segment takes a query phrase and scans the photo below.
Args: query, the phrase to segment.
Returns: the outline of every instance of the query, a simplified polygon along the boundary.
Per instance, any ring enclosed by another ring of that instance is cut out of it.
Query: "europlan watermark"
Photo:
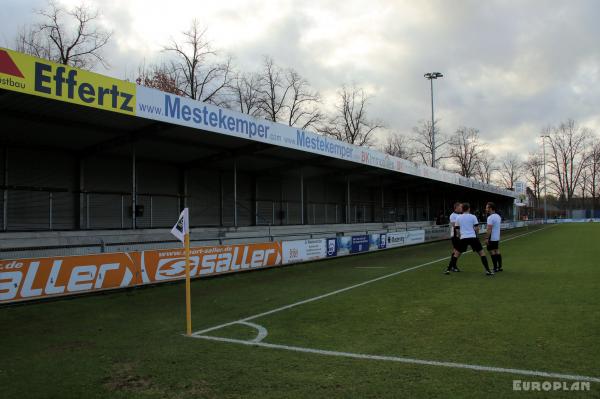
[[[513,380],[513,386],[512,384],[513,391],[542,391],[546,392],[553,391],[591,391],[591,382],[587,381],[575,381],[571,382],[561,381],[533,381]]]

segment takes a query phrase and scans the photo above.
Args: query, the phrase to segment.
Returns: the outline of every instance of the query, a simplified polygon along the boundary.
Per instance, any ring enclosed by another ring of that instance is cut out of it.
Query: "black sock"
[[[501,254],[497,254],[496,256],[497,258],[498,268],[501,269],[502,269],[502,259]]]
[[[491,258],[494,269],[498,268],[497,267],[497,255],[493,254],[491,254]]]
[[[451,270],[456,267],[457,259],[453,254],[450,259],[450,261],[447,270]]]
[[[481,261],[486,270],[487,271],[489,272],[490,271],[488,261],[486,256],[484,255],[485,256],[481,256]]]

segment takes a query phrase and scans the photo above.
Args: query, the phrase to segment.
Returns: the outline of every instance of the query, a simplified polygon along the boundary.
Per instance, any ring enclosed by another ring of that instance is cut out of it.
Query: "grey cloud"
[[[285,7],[266,9],[280,16],[256,42],[219,50],[233,54],[240,69],[257,69],[264,54],[272,56],[278,63],[295,68],[323,93],[334,92],[344,82],[375,88],[370,111],[370,117],[383,120],[390,129],[408,133],[419,120],[430,118],[429,83],[422,77],[425,72],[439,70],[446,75],[435,83],[435,105],[442,129],[448,134],[462,124],[478,128],[484,140],[513,148],[524,154],[538,146],[537,137],[541,128],[571,118],[581,121],[598,120],[597,105],[600,99],[600,92],[596,88],[600,79],[600,46],[596,43],[600,33],[600,3],[594,0],[554,1],[443,1],[407,2],[371,0],[362,2],[347,0],[341,8],[340,1],[332,1],[286,3]],[[104,15],[115,27],[115,37],[126,37],[130,32],[130,12],[124,2],[112,1],[99,3]],[[15,16],[1,15],[0,38],[12,37],[13,21],[27,22],[32,8],[39,7],[40,1],[14,1],[4,1]],[[115,42],[109,49],[112,67],[110,74],[120,77],[132,74],[146,55],[134,52],[122,53]],[[314,38],[309,45],[306,41],[307,35],[315,25],[314,15],[328,15],[332,22],[361,21],[365,26],[347,25],[343,36],[332,35]],[[372,59],[346,59],[334,67],[324,62],[341,47],[369,39]],[[260,20],[260,15],[247,16],[247,8],[239,11],[204,15],[210,26],[225,18],[243,22],[246,17]],[[361,14],[371,12],[375,15],[373,22],[361,20]],[[194,12],[182,12],[182,21],[190,21]]]

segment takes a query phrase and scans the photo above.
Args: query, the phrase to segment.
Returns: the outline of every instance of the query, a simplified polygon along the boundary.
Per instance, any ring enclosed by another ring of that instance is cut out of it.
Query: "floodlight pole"
[[[432,152],[431,166],[435,168],[436,164],[435,151],[436,148],[435,143],[435,125],[434,112],[433,89],[433,79],[435,79],[443,77],[443,74],[436,72],[427,73],[423,76],[430,81],[431,104],[432,124],[431,128],[432,130],[431,134],[432,144],[431,152]]]

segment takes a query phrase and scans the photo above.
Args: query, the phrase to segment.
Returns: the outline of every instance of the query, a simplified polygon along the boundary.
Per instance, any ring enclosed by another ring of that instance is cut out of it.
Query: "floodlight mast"
[[[435,140],[435,125],[434,112],[433,89],[433,80],[443,77],[443,74],[439,72],[433,72],[429,73],[424,73],[424,77],[430,81],[431,97],[431,105],[432,121],[431,128],[432,130],[431,134],[432,146],[431,151],[432,153],[431,166],[435,168],[436,166],[435,149],[436,151]]]

